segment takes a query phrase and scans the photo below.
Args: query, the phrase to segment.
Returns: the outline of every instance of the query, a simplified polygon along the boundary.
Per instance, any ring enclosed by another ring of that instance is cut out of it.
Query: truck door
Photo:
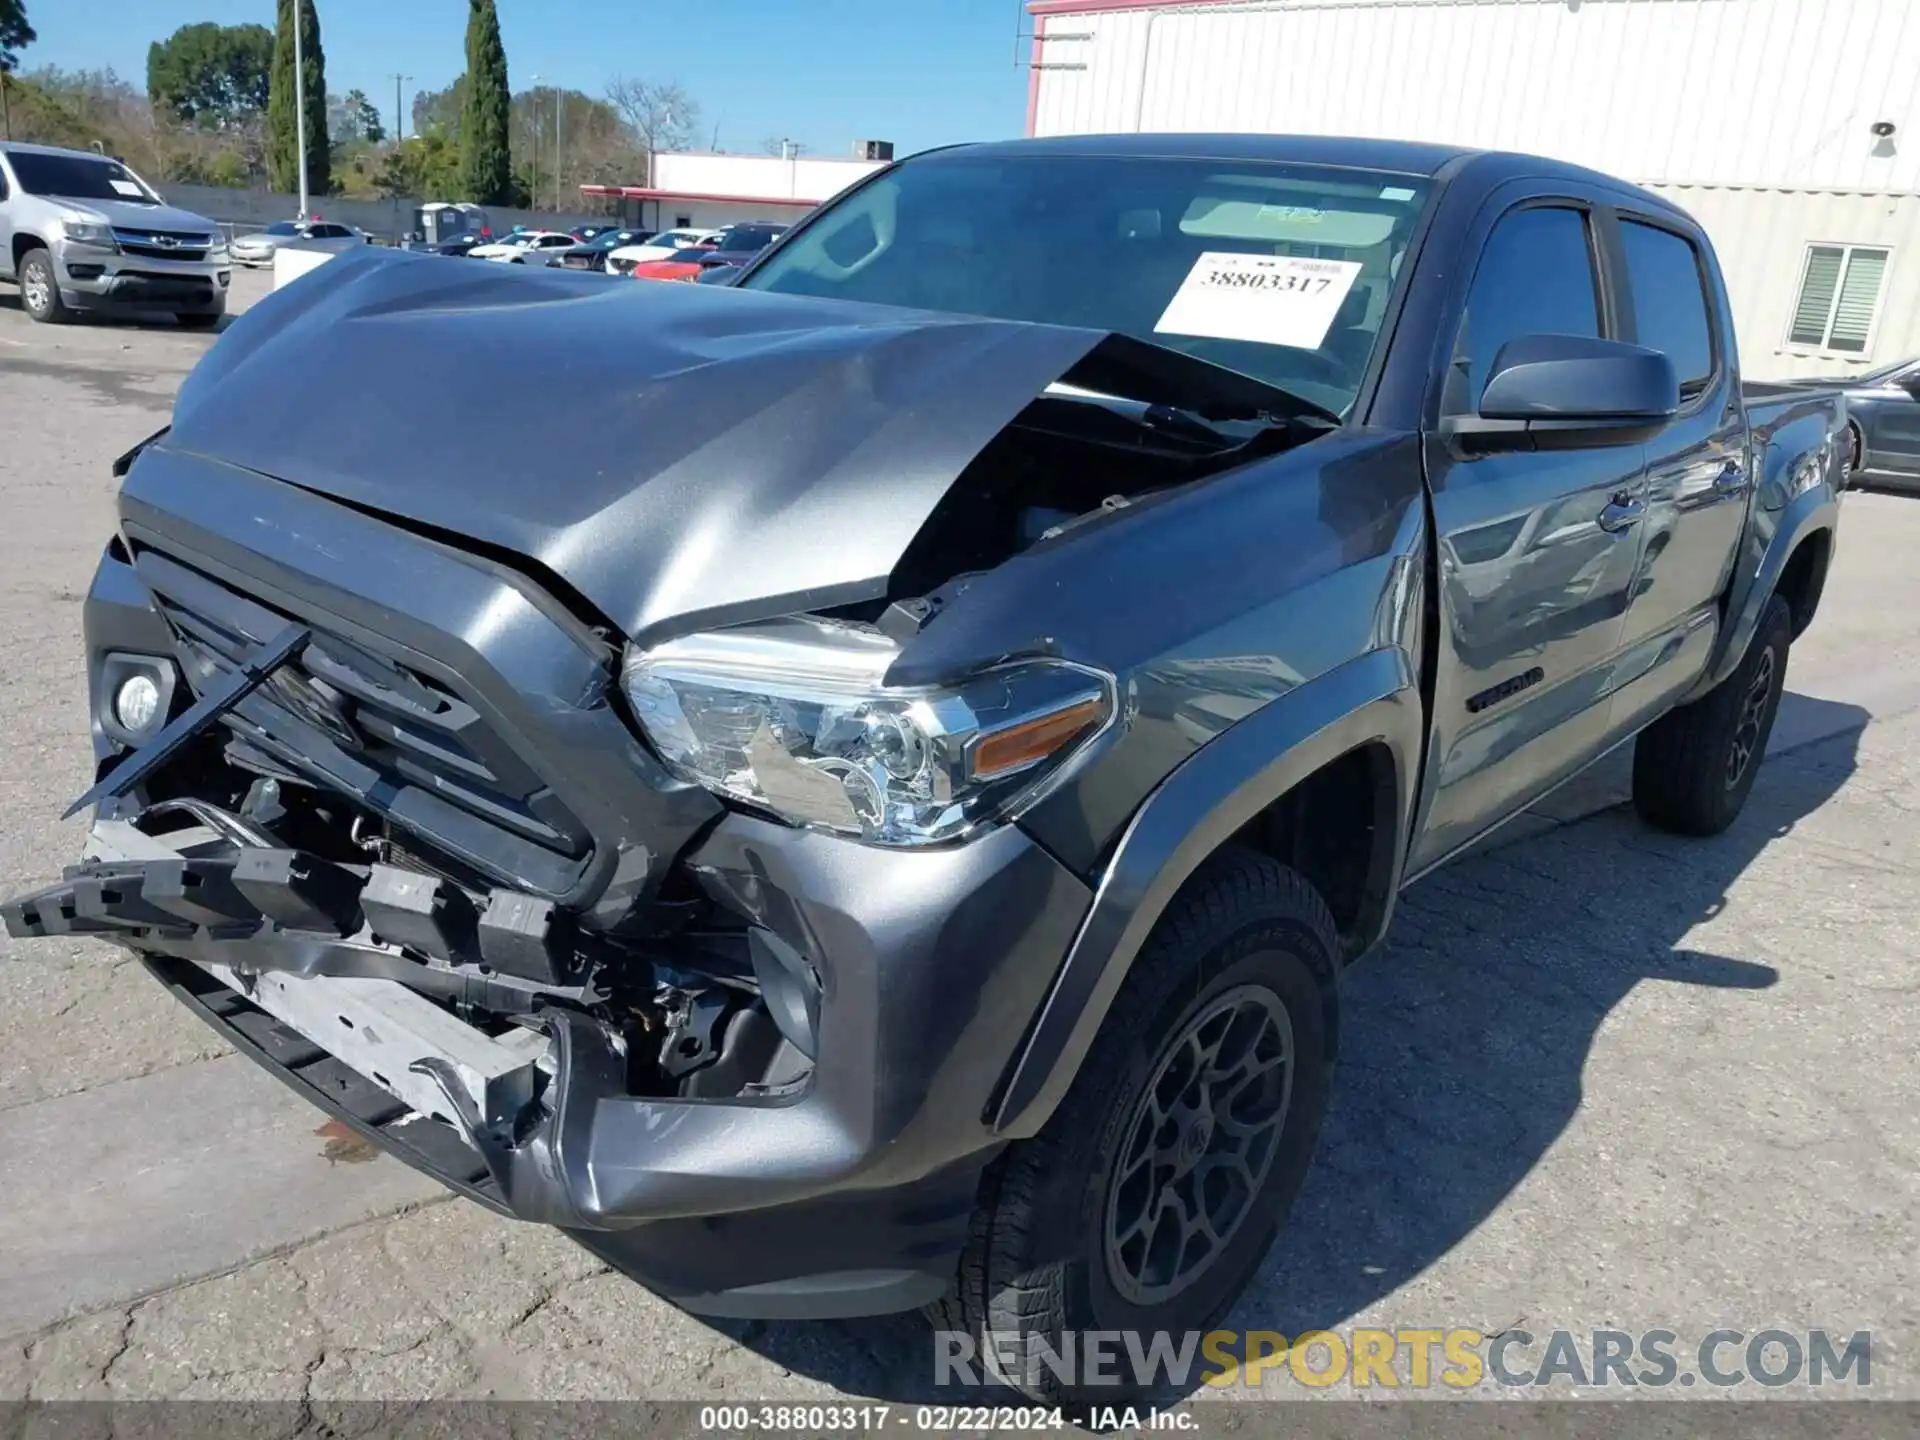
[[[5,160],[0,158],[0,276],[12,276],[14,269],[12,258],[13,225],[9,215],[8,203],[11,193]]]
[[[1721,618],[1719,604],[1731,574],[1752,493],[1745,414],[1725,303],[1703,237],[1677,218],[1648,216],[1619,211],[1616,247],[1612,252],[1625,339],[1666,352],[1681,383],[1682,411],[1646,446],[1647,488],[1633,598],[1628,608],[1610,729],[1623,737],[1651,719],[1695,680],[1706,661]]]
[[[1642,444],[1479,452],[1441,434],[1443,422],[1429,430],[1426,453],[1438,555],[1439,644],[1428,764],[1423,783],[1425,815],[1409,858],[1410,873],[1431,866],[1572,774],[1597,753],[1607,731],[1607,681],[1619,649],[1638,553],[1636,522],[1643,499]],[[1601,282],[1595,199],[1578,195],[1502,201],[1498,193],[1467,233],[1484,237],[1429,411],[1439,419],[1474,414],[1492,361],[1503,345],[1520,336],[1546,334],[1617,338],[1617,314]]]

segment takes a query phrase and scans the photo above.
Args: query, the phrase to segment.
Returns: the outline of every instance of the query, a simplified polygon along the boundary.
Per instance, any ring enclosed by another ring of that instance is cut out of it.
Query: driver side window
[[[1506,343],[1522,335],[1553,334],[1598,338],[1601,334],[1601,316],[1588,216],[1581,210],[1559,206],[1533,206],[1509,212],[1495,226],[1484,246],[1458,333],[1446,385],[1443,414],[1474,415],[1494,358]]]

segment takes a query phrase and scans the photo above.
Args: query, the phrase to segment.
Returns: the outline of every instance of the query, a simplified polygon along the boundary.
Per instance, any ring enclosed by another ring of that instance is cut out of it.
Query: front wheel
[[[72,313],[61,298],[51,256],[44,247],[27,251],[19,266],[19,282],[23,305],[30,318],[39,323],[48,324],[64,323]]]
[[[1732,824],[1746,802],[1765,752],[1783,692],[1793,628],[1792,612],[1784,599],[1771,597],[1741,664],[1725,681],[1696,701],[1668,713],[1641,733],[1635,744],[1632,796],[1638,814],[1656,828],[1694,836],[1718,835]]]
[[[1089,1331],[1206,1332],[1253,1278],[1305,1177],[1315,1150],[1330,1091],[1328,990],[1339,954],[1336,928],[1320,896],[1300,876],[1260,854],[1232,849],[1213,858],[1188,882],[1137,958],[1065,1100],[1036,1137],[1010,1146],[988,1171],[954,1290],[928,1313],[937,1330],[960,1334],[954,1353],[975,1355],[980,1373],[1045,1404],[1123,1403],[1182,1377],[1134,1374],[1123,1362],[1100,1384],[1085,1372],[1061,1374],[1061,1357],[1078,1356]]]

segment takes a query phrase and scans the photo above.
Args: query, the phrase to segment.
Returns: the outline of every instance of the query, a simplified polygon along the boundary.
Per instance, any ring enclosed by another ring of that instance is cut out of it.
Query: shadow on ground
[[[223,315],[219,324],[207,330],[191,330],[164,312],[136,315],[106,314],[90,311],[70,312],[63,325],[102,328],[122,328],[140,331],[178,331],[184,334],[199,334],[215,338],[232,324],[237,315],[230,312]],[[18,291],[10,287],[0,288],[0,312],[13,312],[27,318]]]
[[[1643,982],[1764,991],[1779,978],[1769,965],[1684,948],[1684,936],[1723,911],[1730,888],[1765,849],[1829,799],[1852,774],[1858,737],[1870,717],[1860,708],[1788,694],[1778,726],[1785,735],[1827,737],[1768,761],[1739,822],[1721,837],[1696,841],[1652,832],[1624,806],[1456,863],[1405,894],[1388,944],[1354,971],[1346,991],[1340,1071],[1315,1170],[1262,1270],[1225,1325],[1293,1334],[1340,1325],[1414,1278],[1490,1218],[1566,1128],[1581,1103],[1583,1071],[1594,1036],[1615,1005]],[[773,1363],[853,1393],[903,1404],[958,1399],[952,1386],[935,1389],[933,1342],[917,1316],[832,1323],[723,1322],[718,1328]]]

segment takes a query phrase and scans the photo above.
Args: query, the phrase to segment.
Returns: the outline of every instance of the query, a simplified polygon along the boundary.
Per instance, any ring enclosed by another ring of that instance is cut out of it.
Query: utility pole
[[[556,90],[555,137],[555,212],[562,211],[562,182],[563,166],[562,147],[563,143],[562,132],[564,110],[565,90]]]
[[[292,0],[292,19],[294,38],[296,127],[298,156],[298,206],[300,219],[304,221],[309,213],[306,124],[304,101],[303,51],[301,37],[300,0]]]
[[[530,171],[528,196],[530,209],[537,209],[539,196],[538,189],[538,161],[542,138],[538,114],[538,89],[541,78],[536,72],[530,78],[530,86],[527,96],[532,142],[529,155]]]
[[[405,139],[405,112],[402,107],[402,84],[415,78],[395,73],[393,77],[395,84],[395,126],[394,137],[396,144]]]

